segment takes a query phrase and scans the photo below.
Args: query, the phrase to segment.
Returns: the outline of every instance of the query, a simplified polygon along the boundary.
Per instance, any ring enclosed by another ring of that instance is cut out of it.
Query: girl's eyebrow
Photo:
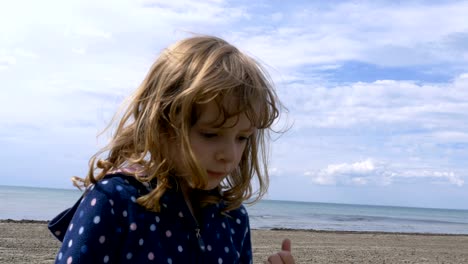
[[[202,129],[206,129],[210,130],[211,129],[222,130],[226,130],[232,128],[230,127],[223,127],[213,126],[210,124],[199,124],[199,128]],[[255,131],[255,127],[253,126],[250,127],[245,129],[238,130],[240,131],[238,132],[245,133],[253,133]]]
[[[251,127],[247,129],[240,130],[240,132],[247,133],[253,133],[255,129],[254,127]]]

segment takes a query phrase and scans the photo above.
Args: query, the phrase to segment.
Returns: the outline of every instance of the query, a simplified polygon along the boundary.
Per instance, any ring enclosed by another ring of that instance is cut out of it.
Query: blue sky
[[[468,44],[468,1],[319,1],[149,1],[58,1],[1,1],[0,9],[0,158],[2,165],[0,184],[62,188],[71,188],[70,176],[86,174],[88,158],[107,141],[108,134],[97,137],[125,97],[137,87],[161,49],[179,39],[190,36],[190,32],[221,36],[265,64],[276,84],[279,96],[289,111],[283,120],[292,124],[292,128],[273,143],[270,166],[272,173],[270,199],[468,209]]]

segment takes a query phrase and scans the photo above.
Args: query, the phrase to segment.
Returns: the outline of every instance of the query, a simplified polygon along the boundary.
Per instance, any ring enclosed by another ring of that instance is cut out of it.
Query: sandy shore
[[[262,263],[268,255],[277,251],[283,238],[288,237],[293,241],[293,253],[298,263],[431,263],[468,263],[468,235],[443,235],[409,234],[375,233],[298,231],[259,230],[254,230],[252,235],[254,251],[254,263]],[[19,263],[52,263],[60,244],[47,230],[46,222],[0,220],[0,263],[14,264]]]

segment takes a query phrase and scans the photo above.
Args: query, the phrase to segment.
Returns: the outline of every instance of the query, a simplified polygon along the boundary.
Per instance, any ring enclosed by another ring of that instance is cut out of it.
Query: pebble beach
[[[292,251],[297,263],[431,263],[468,263],[468,235],[420,234],[368,232],[324,231],[302,230],[252,230],[252,236],[254,263],[262,263],[271,254],[276,252],[280,249],[283,238],[289,238],[292,242]],[[48,231],[46,221],[32,221],[0,220],[0,263],[16,264],[25,263],[52,263],[61,244]]]

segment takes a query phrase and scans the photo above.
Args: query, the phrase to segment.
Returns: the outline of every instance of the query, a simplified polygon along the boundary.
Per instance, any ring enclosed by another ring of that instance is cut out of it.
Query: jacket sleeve
[[[116,258],[115,252],[117,252],[119,238],[122,229],[119,226],[117,218],[114,214],[114,203],[113,199],[109,197],[108,193],[104,191],[102,183],[98,183],[92,188],[82,200],[72,218],[64,236],[62,245],[57,255],[55,263],[111,263],[115,262]]]
[[[242,205],[241,211],[242,213],[245,217],[244,221],[245,225],[244,237],[242,245],[242,249],[240,255],[240,259],[239,263],[245,264],[249,264],[253,263],[252,247],[251,238],[251,231],[249,222],[249,218],[246,209]]]

